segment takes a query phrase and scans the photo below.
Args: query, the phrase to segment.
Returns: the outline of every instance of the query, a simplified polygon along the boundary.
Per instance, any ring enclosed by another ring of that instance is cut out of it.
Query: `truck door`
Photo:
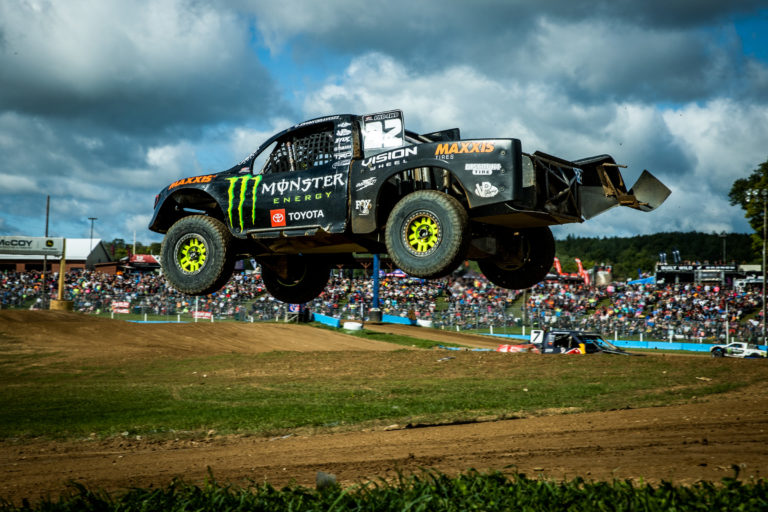
[[[253,171],[252,175],[233,179],[229,193],[230,203],[241,205],[231,220],[234,230],[254,232],[272,232],[278,228],[288,236],[306,234],[302,228],[321,228],[329,232],[344,232],[347,219],[348,161],[345,166],[339,166],[335,149],[335,126],[332,121],[294,130],[277,140],[262,169]]]

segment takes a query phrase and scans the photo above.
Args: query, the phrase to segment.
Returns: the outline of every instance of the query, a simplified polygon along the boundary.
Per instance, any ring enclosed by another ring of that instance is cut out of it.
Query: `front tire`
[[[548,227],[523,229],[507,233],[498,233],[497,242],[501,248],[497,257],[478,260],[478,265],[482,273],[495,285],[509,289],[525,289],[535,285],[545,278],[552,266],[555,254],[555,242],[551,231]]]
[[[397,267],[413,277],[431,279],[445,276],[458,267],[466,257],[469,240],[467,234],[469,220],[467,212],[458,200],[442,192],[431,190],[421,190],[407,195],[398,202],[391,212],[387,221],[385,238],[388,254]]]
[[[712,357],[724,357],[724,352],[721,348],[717,348],[712,350]]]
[[[310,262],[307,256],[288,256],[285,262],[284,277],[276,270],[262,264],[262,280],[268,292],[276,299],[286,303],[303,304],[311,301],[321,294],[327,285],[330,274],[330,268],[326,263],[318,262]]]
[[[234,266],[234,252],[231,234],[224,224],[215,218],[199,215],[184,217],[173,224],[166,234],[161,247],[161,263],[166,278],[174,288],[183,293],[191,295],[206,295],[221,289],[231,276]]]

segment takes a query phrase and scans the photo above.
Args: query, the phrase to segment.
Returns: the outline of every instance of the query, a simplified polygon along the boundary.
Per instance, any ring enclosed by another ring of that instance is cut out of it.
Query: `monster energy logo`
[[[255,207],[257,196],[257,188],[262,179],[261,175],[256,176],[247,175],[240,177],[225,178],[231,183],[228,190],[228,217],[230,225],[234,228],[233,214],[236,190],[239,182],[238,202],[237,211],[239,226],[239,232],[244,230],[243,212],[247,189],[249,180],[253,179],[253,184],[251,188],[251,193],[252,197],[251,204],[251,224],[255,225]]]

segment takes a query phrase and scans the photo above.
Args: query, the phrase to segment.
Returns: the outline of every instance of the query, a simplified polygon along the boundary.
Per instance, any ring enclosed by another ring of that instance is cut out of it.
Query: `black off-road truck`
[[[387,254],[398,267],[412,276],[431,279],[447,275],[465,260],[476,260],[485,276],[497,286],[514,289],[528,288],[543,279],[552,265],[556,248],[549,225],[582,222],[617,204],[649,212],[664,202],[670,191],[646,170],[629,192],[613,157],[604,155],[569,161],[539,152],[523,153],[520,140],[509,138],[461,140],[458,128],[420,135],[405,129],[401,110],[366,115],[336,115],[310,120],[276,134],[240,163],[223,172],[181,179],[170,184],[157,196],[149,229],[164,234],[161,263],[167,280],[179,291],[199,296],[218,290],[228,281],[237,258],[252,257],[261,265],[264,284],[273,297],[285,302],[304,303],[319,295],[327,283],[332,265],[354,264],[353,253]]]
[[[531,344],[537,348],[542,354],[592,354],[597,353],[625,355],[639,355],[627,352],[609,342],[601,334],[594,332],[562,329],[540,330],[531,331]]]

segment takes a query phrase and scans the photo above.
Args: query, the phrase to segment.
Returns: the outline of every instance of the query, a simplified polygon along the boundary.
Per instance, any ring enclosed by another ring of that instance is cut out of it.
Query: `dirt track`
[[[741,466],[741,476],[768,476],[768,393],[758,388],[749,392],[719,396],[672,407],[547,416],[506,421],[422,428],[383,430],[269,439],[258,438],[218,437],[197,441],[157,441],[117,440],[56,443],[39,441],[19,445],[7,440],[0,442],[1,496],[12,499],[43,494],[57,495],[69,479],[112,490],[164,485],[177,475],[192,481],[202,480],[210,467],[217,479],[238,483],[268,481],[276,486],[292,483],[312,486],[318,469],[335,474],[344,484],[390,476],[396,472],[428,467],[451,473],[472,469],[500,469],[558,478],[581,476],[594,479],[641,478],[647,482],[670,481],[689,484],[701,479],[715,481],[733,475],[732,464]],[[302,326],[259,325],[259,343],[254,343],[252,326],[231,324],[137,325],[59,313],[36,314],[0,312],[0,343],[5,351],[49,351],[63,358],[137,357],[284,350],[388,350],[393,346]],[[474,337],[463,339],[466,345],[496,344]],[[455,333],[433,332],[434,337],[450,336],[458,343]],[[403,332],[413,329],[380,327],[384,330]],[[141,333],[141,344],[122,341],[136,338]],[[103,339],[112,340],[105,350]],[[429,331],[419,329],[422,338]]]
[[[179,357],[233,353],[250,354],[273,351],[303,351],[390,350],[401,348],[388,343],[365,340],[338,332],[325,332],[305,325],[262,323],[258,324],[223,322],[173,323],[141,324],[53,311],[0,311],[0,333],[5,332],[7,338],[17,341],[15,349],[38,353],[54,353],[63,358],[80,360],[105,359],[117,360],[128,357],[138,358],[172,356]]]

